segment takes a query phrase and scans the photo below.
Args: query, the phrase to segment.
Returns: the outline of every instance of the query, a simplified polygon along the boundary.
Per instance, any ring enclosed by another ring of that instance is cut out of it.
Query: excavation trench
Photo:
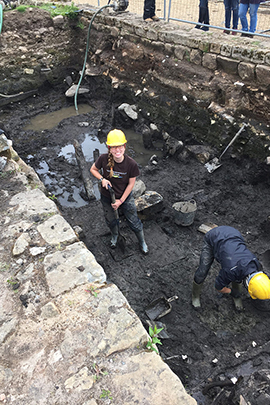
[[[266,272],[270,272],[269,230],[270,168],[265,162],[270,137],[267,115],[267,90],[263,96],[254,90],[246,90],[253,110],[243,116],[240,109],[235,115],[235,125],[208,110],[209,103],[195,98],[215,91],[216,87],[223,90],[216,92],[216,101],[225,102],[236,80],[219,72],[213,80],[213,73],[182,61],[181,66],[186,92],[193,92],[190,99],[174,86],[163,86],[152,78],[156,72],[173,77],[175,61],[168,67],[150,57],[147,61],[139,55],[127,66],[124,57],[115,66],[115,72],[130,72],[130,84],[124,82],[113,88],[111,79],[100,73],[86,79],[91,93],[79,96],[79,115],[73,113],[73,100],[65,97],[66,85],[52,86],[68,74],[76,82],[83,57],[85,32],[82,36],[76,27],[70,29],[68,42],[64,29],[58,29],[56,37],[47,30],[47,36],[32,30],[52,24],[50,17],[31,11],[36,20],[28,26],[29,16],[11,14],[7,25],[9,32],[5,38],[8,50],[20,38],[34,48],[35,56],[46,42],[50,43],[50,55],[60,55],[63,60],[57,63],[53,78],[27,99],[2,106],[0,125],[23,160],[35,169],[65,218],[73,227],[78,226],[82,229],[81,238],[105,270],[108,280],[116,284],[127,298],[147,329],[149,325],[145,310],[153,300],[163,296],[168,298],[177,295],[178,299],[171,302],[172,310],[159,320],[164,326],[166,334],[159,349],[163,359],[180,378],[188,392],[201,404],[239,404],[240,396],[252,404],[265,404],[270,402],[269,367],[270,348],[269,337],[269,304],[251,300],[243,290],[244,312],[235,312],[232,299],[222,297],[214,290],[214,279],[219,267],[215,264],[204,284],[201,298],[202,308],[200,312],[193,310],[191,303],[191,289],[194,273],[198,265],[203,234],[197,230],[201,224],[210,223],[233,226],[242,232],[250,249],[263,264]],[[127,152],[139,162],[141,174],[140,179],[146,184],[146,189],[158,192],[163,198],[163,209],[157,214],[143,220],[146,239],[150,249],[149,256],[142,256],[135,237],[121,220],[121,231],[126,237],[128,246],[124,255],[120,250],[111,251],[108,246],[110,237],[104,219],[99,196],[98,185],[94,184],[96,200],[90,202],[86,199],[82,181],[72,146],[75,139],[81,144],[89,166],[93,160],[93,149],[106,150],[104,144],[107,133],[113,126],[121,128],[127,133],[129,148]],[[233,137],[243,122],[249,123],[249,127],[222,158],[222,167],[210,174],[192,151],[210,147],[210,157],[218,156]],[[172,205],[178,201],[196,200],[197,210],[193,224],[184,227],[176,224]],[[10,68],[6,65],[1,74],[2,92],[17,93],[17,86],[29,82],[16,71],[16,63]],[[162,135],[164,131],[177,140],[183,142],[184,148],[178,155],[170,156],[166,150]],[[117,110],[122,103],[137,106],[138,118],[135,122]],[[157,126],[147,150],[143,144],[143,134],[149,130],[151,123]],[[141,78],[145,76],[152,90],[135,96],[134,89],[141,88]],[[112,43],[107,42],[103,52],[108,61],[112,59]],[[14,40],[11,34],[18,26],[25,35]],[[60,52],[67,43],[76,50],[69,55]],[[152,155],[158,155],[157,165],[148,163]],[[33,120],[45,118],[46,128]],[[211,80],[214,85],[210,90],[202,84]],[[58,53],[53,51],[56,38],[60,44]],[[13,87],[9,87],[6,76],[10,77]],[[93,44],[99,43],[99,38],[94,37]],[[133,51],[142,52],[134,46]],[[2,177],[1,182],[9,180]]]
[[[66,219],[73,227],[80,226],[83,232],[81,238],[105,270],[108,279],[119,287],[148,330],[149,323],[145,310],[154,299],[177,295],[178,299],[171,303],[172,310],[159,320],[167,333],[159,348],[162,358],[180,378],[189,393],[201,404],[238,404],[240,395],[253,404],[267,403],[270,394],[268,380],[269,350],[269,306],[252,300],[243,292],[244,312],[235,312],[232,299],[222,297],[214,290],[214,279],[219,267],[214,266],[204,285],[202,296],[202,309],[199,313],[191,307],[191,288],[194,272],[198,264],[203,235],[197,230],[202,223],[211,223],[234,226],[243,233],[250,249],[264,263],[265,271],[269,270],[269,234],[270,222],[268,202],[270,198],[268,166],[245,155],[240,142],[224,156],[222,166],[212,174],[192,155],[187,152],[187,148],[198,143],[191,131],[179,131],[167,121],[158,129],[154,145],[149,149],[144,149],[141,129],[153,122],[143,110],[137,123],[133,124],[118,113],[116,107],[126,100],[121,92],[99,98],[80,98],[81,114],[62,118],[63,108],[72,108],[73,103],[64,96],[65,89],[61,86],[18,103],[4,107],[2,121],[8,138],[12,139],[14,148],[25,161],[35,169]],[[129,154],[139,161],[142,180],[148,190],[156,191],[164,197],[163,208],[159,213],[144,220],[144,230],[151,254],[142,257],[134,235],[129,231],[125,222],[121,221],[121,231],[127,238],[127,248],[124,254],[119,250],[112,251],[109,247],[109,234],[104,219],[97,185],[95,184],[96,201],[87,201],[72,145],[75,138],[82,145],[89,166],[93,160],[91,151],[97,148],[104,152],[104,143],[107,132],[113,126],[120,127],[136,140],[130,138]],[[193,224],[184,227],[176,224],[172,205],[177,201],[196,200],[197,210]],[[185,148],[178,156],[170,156],[166,153],[161,134],[164,129],[183,141]],[[57,124],[57,119],[49,129],[30,126],[45,113],[47,125],[57,116],[62,120]],[[150,165],[149,158],[154,154],[158,155],[158,165]],[[226,383],[232,378],[239,379],[235,385]],[[91,107],[84,113],[83,103]],[[230,139],[234,133],[230,130]]]

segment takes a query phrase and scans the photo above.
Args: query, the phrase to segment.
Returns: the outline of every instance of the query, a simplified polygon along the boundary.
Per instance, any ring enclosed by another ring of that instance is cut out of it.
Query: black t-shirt
[[[129,182],[129,179],[136,177],[140,174],[138,166],[135,160],[128,156],[129,155],[124,155],[124,160],[120,163],[114,162],[113,175],[110,179],[109,173],[110,175],[110,168],[108,165],[108,154],[101,154],[95,163],[98,170],[103,169],[103,177],[111,182],[113,188],[115,192],[116,199],[121,198]],[[101,187],[101,192],[105,197],[110,197],[110,192],[103,187]]]

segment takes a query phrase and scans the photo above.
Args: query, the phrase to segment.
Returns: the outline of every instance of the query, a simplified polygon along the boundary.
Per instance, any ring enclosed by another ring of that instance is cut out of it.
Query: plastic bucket
[[[178,225],[185,226],[189,226],[193,223],[197,209],[196,201],[195,200],[191,200],[189,201],[181,202],[177,202],[173,204],[174,213],[175,217],[175,223]]]

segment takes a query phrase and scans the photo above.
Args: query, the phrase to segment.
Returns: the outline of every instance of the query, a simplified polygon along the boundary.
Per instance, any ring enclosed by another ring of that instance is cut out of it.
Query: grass
[[[49,12],[51,17],[53,18],[59,15],[66,16],[71,19],[75,19],[78,17],[78,13],[79,9],[73,4],[75,3],[71,3],[71,5],[58,4],[56,5],[53,3],[44,3],[38,6],[25,5],[21,5],[16,8],[17,11],[22,13],[26,11],[27,8],[34,8],[32,7],[39,8],[45,10]]]

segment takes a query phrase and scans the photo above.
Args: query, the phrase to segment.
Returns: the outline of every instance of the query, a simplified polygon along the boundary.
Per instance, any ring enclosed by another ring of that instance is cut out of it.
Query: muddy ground
[[[136,238],[129,231],[125,223],[121,220],[121,230],[127,238],[127,247],[124,255],[119,249],[113,251],[108,247],[109,235],[104,220],[100,201],[87,202],[85,206],[78,208],[63,207],[58,203],[59,209],[72,226],[79,225],[85,234],[82,239],[105,270],[109,281],[115,282],[147,328],[145,309],[152,300],[161,296],[171,297],[176,294],[179,298],[172,305],[172,311],[160,320],[164,324],[169,338],[163,339],[160,354],[182,381],[189,393],[201,404],[238,404],[241,395],[252,404],[268,404],[270,396],[268,367],[270,350],[269,335],[269,303],[262,305],[252,300],[243,291],[244,312],[236,313],[231,298],[222,297],[214,290],[214,278],[219,266],[214,266],[204,285],[201,311],[195,311],[191,304],[191,289],[194,272],[198,264],[203,235],[197,228],[203,223],[211,222],[216,224],[234,226],[243,233],[250,249],[266,265],[265,270],[269,272],[269,220],[270,180],[268,167],[263,163],[257,163],[244,156],[231,155],[232,150],[223,158],[223,164],[218,170],[211,174],[193,157],[183,152],[176,158],[160,158],[156,167],[142,166],[140,179],[145,182],[147,190],[158,191],[164,198],[163,210],[152,218],[144,220],[144,229],[150,253],[147,257],[140,254]],[[82,142],[86,133],[103,137],[111,124],[111,101],[97,100],[90,102],[93,110],[89,113],[65,119],[52,129],[38,132],[24,130],[24,126],[38,113],[55,111],[72,103],[64,97],[64,88],[41,92],[37,97],[4,107],[2,111],[2,123],[8,137],[13,140],[14,148],[24,160],[39,171],[41,161],[46,161],[55,181],[47,185],[47,190],[58,198],[56,184],[62,184],[65,191],[70,193],[72,185],[76,184],[83,192],[83,185],[77,165],[58,155],[61,148],[77,139]],[[195,199],[198,207],[193,225],[186,227],[176,225],[174,221],[173,202]],[[202,390],[210,382],[233,378],[244,377],[233,387],[213,387],[203,394]],[[192,144],[192,138],[187,138],[184,144]],[[89,126],[79,126],[86,122]]]
[[[119,250],[113,251],[109,249],[109,235],[104,220],[100,201],[92,201],[79,208],[69,208],[60,204],[62,192],[66,194],[72,204],[71,190],[74,185],[80,187],[83,196],[83,185],[77,165],[58,155],[62,147],[72,143],[75,138],[81,143],[87,134],[98,135],[103,140],[111,126],[124,124],[112,115],[112,107],[126,101],[123,92],[103,99],[82,97],[79,102],[88,102],[92,107],[92,112],[65,119],[52,129],[39,132],[23,129],[32,118],[42,113],[49,113],[73,104],[64,96],[65,86],[57,88],[41,89],[36,97],[2,107],[0,122],[8,137],[13,140],[13,147],[25,161],[40,172],[40,162],[46,162],[51,175],[46,189],[54,196],[61,212],[72,226],[79,225],[84,233],[82,239],[105,270],[109,281],[113,282],[121,289],[147,329],[145,309],[152,300],[164,295],[168,297],[178,295],[179,299],[172,303],[172,311],[161,320],[170,338],[162,339],[160,354],[181,380],[189,393],[201,404],[239,404],[240,396],[253,405],[270,403],[269,375],[269,303],[261,303],[251,300],[244,291],[242,295],[244,307],[243,313],[236,313],[231,298],[219,295],[214,288],[214,279],[219,267],[215,265],[205,283],[202,296],[202,311],[195,311],[191,304],[191,288],[194,273],[198,264],[204,234],[197,231],[201,224],[210,222],[220,225],[234,226],[243,233],[250,249],[263,262],[266,272],[270,273],[269,242],[270,220],[269,208],[270,192],[269,166],[252,160],[233,147],[224,157],[222,167],[211,174],[192,156],[184,152],[174,158],[165,156],[159,159],[157,166],[142,165],[140,179],[145,182],[147,190],[155,190],[164,197],[163,210],[152,218],[144,220],[145,236],[151,252],[147,257],[141,255],[134,235],[129,232],[125,223],[121,221],[121,230],[127,238],[127,247],[125,255]],[[195,199],[198,207],[193,225],[187,227],[176,225],[174,221],[173,202]],[[171,132],[187,145],[196,144],[192,132],[173,127]],[[223,382],[232,377],[240,380],[234,387],[210,387],[209,382]],[[142,110],[141,123],[150,124],[146,114]],[[170,122],[164,122],[164,129],[161,124],[158,130],[166,129],[170,134]],[[45,173],[40,173],[41,180],[46,180]],[[2,177],[1,185],[9,179]],[[139,137],[140,124],[136,129]],[[135,160],[136,153],[130,150]],[[99,88],[100,94],[106,90]],[[89,125],[81,126],[86,121]],[[202,128],[207,120],[201,123]]]

